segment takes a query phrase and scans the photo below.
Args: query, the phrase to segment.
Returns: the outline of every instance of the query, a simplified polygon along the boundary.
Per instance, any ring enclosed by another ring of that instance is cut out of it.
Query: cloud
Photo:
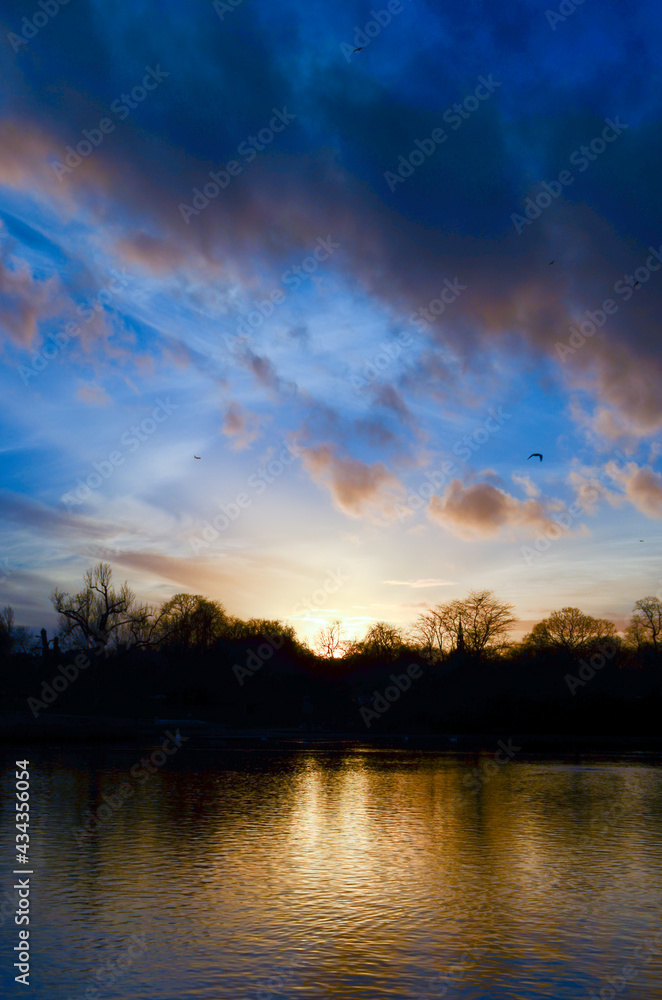
[[[24,348],[32,348],[37,338],[39,325],[41,321],[57,315],[63,309],[63,301],[59,281],[55,276],[42,281],[35,277],[27,261],[16,258],[10,254],[9,248],[6,244],[0,250],[0,322],[14,342]]]
[[[576,502],[582,507],[584,512],[592,515],[596,513],[598,509],[597,500],[605,500],[613,507],[619,506],[622,502],[622,495],[608,487],[602,478],[597,476],[594,469],[573,469],[568,476],[567,482],[574,488],[576,495]]]
[[[245,448],[251,444],[259,434],[260,430],[259,420],[255,415],[246,413],[236,402],[231,402],[225,412],[222,430],[225,435],[233,439],[233,447],[238,450]]]
[[[158,275],[171,273],[176,268],[190,261],[190,255],[184,248],[164,239],[153,236],[143,231],[120,238],[115,245],[115,250],[125,261],[134,266],[141,267]]]
[[[454,585],[458,582],[439,579],[420,579],[407,581],[397,580],[384,580],[382,583],[395,586],[406,586],[412,588],[423,588],[439,586],[449,586]]]
[[[658,519],[662,517],[662,475],[656,473],[649,467],[640,467],[634,462],[629,463],[625,468],[619,468],[613,461],[606,465],[606,470],[611,477],[623,487],[625,495],[635,508],[651,519]]]
[[[375,462],[369,465],[357,459],[339,457],[335,455],[332,447],[327,445],[320,446],[303,450],[302,457],[304,465],[316,482],[325,485],[330,491],[337,508],[352,517],[358,517],[376,510],[387,516],[391,516],[396,495],[403,492],[401,485],[382,462]]]
[[[523,488],[527,496],[531,498],[538,498],[541,494],[541,489],[535,484],[534,484],[528,475],[522,475],[515,473],[513,473],[511,478],[515,483]]]
[[[110,397],[104,388],[95,383],[91,383],[79,386],[76,393],[76,397],[80,400],[91,405],[100,406],[108,405],[111,401]]]
[[[110,536],[116,528],[110,521],[104,521],[80,514],[73,514],[59,510],[54,510],[37,500],[8,490],[0,490],[0,513],[4,521],[29,530],[35,534],[60,539],[65,533],[68,539],[73,538],[79,541],[83,536],[97,539]]]
[[[502,528],[522,530],[529,534],[553,527],[558,530],[559,525],[549,517],[549,509],[553,506],[534,499],[520,500],[486,482],[465,485],[460,479],[453,479],[442,496],[432,496],[428,509],[428,515],[452,533],[466,540],[498,536]]]

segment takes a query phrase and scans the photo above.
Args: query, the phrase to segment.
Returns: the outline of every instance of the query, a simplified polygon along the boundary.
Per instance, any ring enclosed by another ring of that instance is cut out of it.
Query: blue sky
[[[146,600],[158,602],[183,589],[220,599],[233,614],[288,618],[305,637],[330,618],[342,617],[351,633],[383,618],[405,626],[426,606],[486,587],[515,604],[524,630],[554,607],[571,604],[622,623],[637,598],[662,591],[661,351],[657,317],[662,303],[662,205],[659,182],[662,16],[654,3],[581,4],[561,21],[545,4],[391,2],[391,6],[197,2],[193,6],[53,1],[49,6],[0,3],[5,72],[0,120],[0,423],[2,430],[0,596],[27,625],[52,624],[48,592],[75,588],[89,564],[102,558]],[[304,613],[299,607],[331,574],[341,573],[343,585]]]

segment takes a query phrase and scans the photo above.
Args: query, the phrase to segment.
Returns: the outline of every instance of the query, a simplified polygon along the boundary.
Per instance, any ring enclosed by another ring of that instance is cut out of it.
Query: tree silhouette
[[[344,640],[342,623],[340,619],[336,619],[321,627],[313,638],[313,648],[318,655],[327,659],[332,659],[336,657],[336,654],[344,648]]]
[[[178,593],[163,604],[160,611],[159,634],[161,643],[167,642],[178,647],[187,648],[208,649],[226,632],[229,620],[225,610],[220,602],[210,600],[200,595]]]
[[[445,642],[447,635],[444,625],[443,618],[436,609],[431,609],[420,614],[410,629],[410,635],[414,642],[430,657],[434,654],[443,655]]]
[[[598,642],[612,638],[617,634],[614,623],[606,619],[598,619],[584,613],[576,607],[565,607],[551,613],[548,617],[535,625],[531,632],[523,641],[525,646],[564,653],[572,657],[583,654],[596,646]]]
[[[64,635],[72,635],[87,648],[96,647],[99,655],[105,655],[109,643],[127,634],[142,635],[141,644],[148,642],[145,634],[152,631],[155,624],[153,610],[146,605],[138,605],[134,594],[126,581],[118,591],[112,585],[112,570],[109,564],[101,562],[86,572],[84,579],[85,588],[72,596],[55,588],[50,597],[59,620]]]
[[[488,651],[497,651],[505,646],[509,632],[517,621],[513,606],[497,598],[492,591],[470,591],[467,597],[440,604],[420,615],[414,625],[414,635],[423,641],[428,650],[448,651],[457,650],[461,645],[470,656],[479,657]]]
[[[660,651],[660,646],[662,639],[662,601],[655,596],[648,596],[636,601],[634,606],[635,610],[625,634],[638,648],[648,642],[652,644],[656,653]]]

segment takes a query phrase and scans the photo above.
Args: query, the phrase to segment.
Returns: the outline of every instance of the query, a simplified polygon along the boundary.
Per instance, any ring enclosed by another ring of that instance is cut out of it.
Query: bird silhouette
[[[199,456],[195,456],[194,454],[194,458],[200,460],[201,457]]]
[[[638,540],[641,542],[644,542],[644,540],[642,539]]]
[[[555,263],[555,260],[553,260],[547,263],[550,265],[551,265]]]
[[[538,457],[542,463],[543,458],[542,454],[538,453],[532,453],[527,460],[528,460],[533,457]]]
[[[362,51],[364,47],[358,47],[353,50],[353,52],[357,52]]]

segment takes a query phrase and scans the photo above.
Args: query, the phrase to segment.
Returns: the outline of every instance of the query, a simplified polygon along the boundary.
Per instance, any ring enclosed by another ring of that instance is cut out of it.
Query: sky
[[[555,608],[570,605],[624,624],[637,598],[662,592],[662,340],[661,63],[662,15],[656,3],[422,2],[304,4],[299,0],[161,1],[86,0],[1,3],[2,99],[0,114],[0,525],[0,605],[11,604],[20,624],[52,627],[51,590],[77,591],[87,568],[102,559],[145,600],[156,604],[183,590],[220,600],[231,614],[287,619],[304,638],[337,616],[351,635],[382,618],[404,627],[429,606],[487,588],[515,606],[522,633]]]

